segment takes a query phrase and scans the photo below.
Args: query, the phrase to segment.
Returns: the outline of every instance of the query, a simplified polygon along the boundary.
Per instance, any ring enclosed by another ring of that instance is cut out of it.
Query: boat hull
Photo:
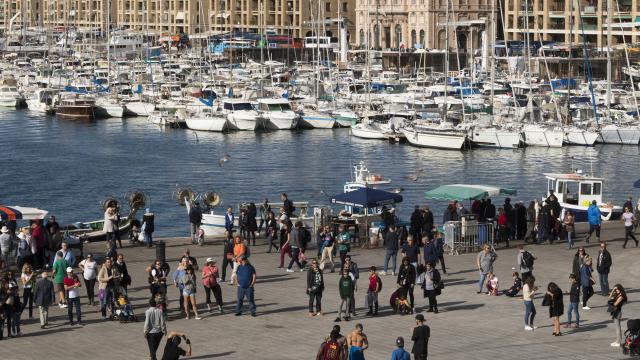
[[[155,109],[155,105],[150,103],[142,102],[130,102],[125,104],[126,113],[130,114],[134,116],[149,116]]]
[[[93,106],[70,106],[66,105],[64,106],[58,106],[55,111],[56,115],[60,117],[74,119],[85,120],[89,120],[94,119],[95,115],[94,108]]]
[[[576,205],[568,204],[561,204],[564,209],[573,211],[574,217],[574,222],[579,223],[588,222],[588,218],[587,213],[588,207]],[[614,206],[613,209],[607,208],[602,207],[600,208],[602,216],[607,217],[612,210],[613,212],[608,220],[608,221],[619,220],[622,214],[622,208],[618,206]]]
[[[599,137],[599,133],[591,131],[581,130],[569,130],[566,135],[565,142],[570,145],[593,146]]]
[[[204,131],[221,132],[226,131],[228,127],[226,118],[222,117],[193,117],[191,118],[186,118],[185,121],[188,128],[193,130]]]
[[[407,141],[414,146],[449,150],[461,150],[467,140],[466,136],[459,134],[451,134],[444,132],[424,132],[412,130],[404,130],[403,131]]]
[[[301,116],[301,126],[306,128],[319,129],[332,129],[335,125],[336,121],[333,117],[327,116],[312,115],[310,116]]]
[[[525,129],[524,133],[525,141],[525,145],[529,146],[554,147],[559,148],[563,146],[564,138],[564,134],[562,131],[550,130],[529,130]]]
[[[112,105],[100,105],[96,106],[95,110],[96,114],[95,113],[96,117],[105,118],[111,117],[118,118],[122,118],[124,114],[124,107],[120,105],[114,104]]]
[[[384,140],[388,138],[381,130],[369,127],[356,125],[356,126],[351,127],[351,134],[356,137],[364,139]]]
[[[503,131],[492,129],[479,129],[473,131],[473,144],[480,147],[503,148],[519,148],[523,144],[521,132]]]
[[[297,125],[297,120],[295,116],[284,115],[280,115],[275,113],[271,113],[267,115],[266,127],[271,130],[289,130],[294,129]]]
[[[261,120],[259,116],[253,115],[244,115],[234,111],[234,113],[227,115],[228,125],[230,130],[249,131],[254,131],[260,128],[261,124]]]
[[[606,144],[617,144],[634,145],[638,145],[640,141],[640,128],[617,128],[619,127],[611,128],[606,127],[600,130],[600,137],[599,141]]]

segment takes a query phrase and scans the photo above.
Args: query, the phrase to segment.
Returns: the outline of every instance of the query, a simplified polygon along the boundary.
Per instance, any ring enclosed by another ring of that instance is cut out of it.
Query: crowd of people
[[[202,267],[187,248],[174,268],[163,259],[156,259],[146,270],[149,287],[149,307],[145,313],[144,335],[148,343],[150,359],[154,359],[163,337],[167,336],[164,359],[191,353],[191,344],[183,333],[167,332],[169,291],[178,298],[178,310],[185,319],[201,320],[204,307],[197,304],[196,293],[204,289],[206,311],[224,314],[221,284],[226,283],[228,268],[231,274],[228,283],[234,286],[236,300],[234,316],[242,316],[247,301],[250,316],[257,316],[254,286],[259,275],[250,260],[256,239],[263,231],[269,254],[274,248],[279,254],[279,268],[285,272],[306,271],[306,289],[309,317],[323,316],[323,292],[330,286],[338,290],[338,298],[330,300],[337,308],[336,323],[351,320],[357,316],[358,297],[365,301],[365,316],[377,317],[381,308],[379,296],[385,282],[391,283],[392,293],[389,300],[393,313],[416,314],[415,290],[420,288],[427,303],[424,312],[439,313],[437,297],[444,291],[445,281],[440,273],[446,274],[443,234],[434,226],[433,215],[428,207],[415,207],[408,230],[384,215],[385,226],[381,234],[385,251],[382,268],[366,266],[366,278],[350,254],[358,241],[345,226],[324,226],[314,235],[299,221],[293,222],[295,206],[283,193],[283,205],[276,217],[267,200],[258,209],[253,203],[240,215],[246,219],[237,230],[233,209],[229,208],[225,216],[227,235],[222,247],[222,269],[215,258],[206,258]],[[55,218],[51,217],[47,223],[35,221],[28,227],[18,228],[7,222],[0,227],[0,270],[2,274],[0,285],[0,341],[6,324],[9,337],[21,336],[21,321],[26,309],[31,320],[34,303],[39,313],[41,329],[48,328],[48,308],[56,306],[67,311],[68,325],[82,327],[82,306],[98,306],[103,320],[135,321],[136,317],[128,300],[128,288],[132,282],[123,253],[117,251],[118,236],[108,233],[104,259],[100,265],[91,253],[78,260],[63,238]],[[497,211],[490,200],[474,202],[469,213],[460,203],[450,203],[442,220],[451,221],[472,212],[483,221],[495,221],[498,226],[498,239],[509,246],[509,241],[523,240],[516,257],[512,285],[502,292],[495,266],[499,256],[490,244],[485,244],[475,261],[479,276],[477,292],[497,296],[522,297],[524,305],[524,330],[533,332],[536,313],[534,298],[541,296],[553,322],[553,336],[562,336],[561,321],[565,307],[561,281],[549,282],[544,291],[539,291],[533,272],[537,258],[524,243],[552,242],[566,236],[568,249],[574,248],[575,232],[572,213],[557,208],[557,199],[552,195],[541,204],[531,203],[527,209],[521,201],[511,208],[510,198]],[[597,272],[600,294],[605,297],[617,332],[613,346],[620,346],[623,336],[620,322],[627,299],[625,288],[619,283],[609,289],[608,278],[613,262],[605,242],[601,242],[598,254],[592,259],[581,246],[574,256],[567,284],[569,300],[564,328],[580,327],[580,310],[588,311],[596,282],[593,273]],[[363,359],[369,345],[362,324],[355,324],[355,330],[346,337],[341,334],[338,324],[322,342],[317,354],[317,359]],[[422,313],[418,313],[411,340],[415,343],[411,351],[415,359],[426,359],[430,330]],[[589,234],[584,240],[588,242],[593,232],[599,242],[601,215],[594,203],[589,210]],[[630,238],[635,241],[636,217],[631,207],[625,206],[624,222],[626,238],[623,248]],[[409,353],[404,350],[404,339],[399,337],[391,359],[409,359]],[[193,243],[197,243],[200,222],[195,211],[189,215]],[[8,262],[16,263],[19,274],[7,269]],[[315,235],[317,250],[312,253],[308,251]],[[258,210],[264,216],[259,225],[255,220]],[[358,286],[361,274],[365,278],[362,292]],[[179,346],[184,339],[189,347],[185,350]],[[337,275],[327,278],[325,270]],[[82,292],[86,294],[86,302],[81,302]]]

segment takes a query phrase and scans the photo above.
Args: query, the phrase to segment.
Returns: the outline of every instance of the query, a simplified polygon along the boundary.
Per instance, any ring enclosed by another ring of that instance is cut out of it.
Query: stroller
[[[403,315],[411,313],[411,307],[407,298],[406,291],[400,288],[393,292],[390,298],[390,305],[392,308],[394,313],[399,313]]]
[[[131,220],[129,234],[129,240],[131,245],[136,245],[140,244],[140,239],[139,239],[141,232],[141,225],[140,221],[135,218]]]
[[[640,319],[631,319],[627,321],[627,329],[625,332],[625,338],[622,347],[623,354],[633,356],[631,357],[640,355]]]
[[[113,317],[113,320],[117,320],[122,323],[133,322],[137,322],[137,319],[133,311],[133,308],[123,287],[119,287],[116,291],[115,298],[115,309]]]

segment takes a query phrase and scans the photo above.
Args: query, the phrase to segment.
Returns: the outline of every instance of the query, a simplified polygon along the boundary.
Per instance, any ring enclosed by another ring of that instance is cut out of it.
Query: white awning
[[[184,21],[185,19],[185,13],[183,12],[178,12],[176,15],[175,20],[180,20]]]

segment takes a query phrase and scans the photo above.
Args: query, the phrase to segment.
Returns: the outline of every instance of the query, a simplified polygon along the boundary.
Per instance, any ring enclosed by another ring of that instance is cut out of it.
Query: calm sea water
[[[243,201],[259,201],[265,197],[277,202],[281,192],[287,192],[292,200],[326,205],[330,202],[320,191],[337,195],[351,175],[353,165],[364,159],[372,172],[377,172],[394,181],[388,188],[404,188],[404,202],[400,207],[400,216],[407,219],[415,204],[427,204],[422,193],[443,184],[460,183],[491,184],[518,189],[515,199],[528,201],[542,196],[547,186],[542,173],[570,171],[571,166],[590,170],[607,179],[604,191],[605,197],[620,205],[628,195],[637,195],[632,183],[639,178],[640,159],[638,146],[599,145],[594,148],[566,147],[561,149],[531,148],[516,150],[478,149],[464,152],[424,149],[378,141],[361,140],[351,137],[348,129],[268,132],[198,133],[188,130],[161,129],[142,118],[114,119],[80,122],[48,117],[22,110],[1,110],[0,115],[0,146],[2,157],[0,161],[0,204],[40,207],[55,215],[61,224],[102,218],[100,203],[107,195],[122,198],[129,191],[140,188],[150,196],[150,208],[156,213],[158,236],[188,235],[188,220],[185,208],[178,206],[173,195],[177,187],[188,186],[199,192],[214,190],[221,194],[224,204],[233,205]],[[437,219],[440,219],[444,203],[429,201]],[[426,169],[417,182],[406,177],[418,169]],[[227,152],[232,160],[219,167],[218,160]]]

